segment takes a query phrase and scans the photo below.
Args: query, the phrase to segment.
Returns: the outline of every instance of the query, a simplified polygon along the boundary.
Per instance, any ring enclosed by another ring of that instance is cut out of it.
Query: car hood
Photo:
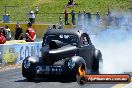
[[[66,52],[73,50],[76,50],[78,48],[76,46],[68,45],[62,47],[61,48],[55,49],[49,51],[49,54],[53,54],[57,53]]]
[[[43,48],[42,55],[44,57],[42,57],[45,63],[49,65],[53,65],[54,63],[59,61],[62,60],[73,57],[73,56],[77,55],[78,48],[75,46],[70,45],[66,45],[62,47],[57,49],[52,49],[50,50],[47,46]]]

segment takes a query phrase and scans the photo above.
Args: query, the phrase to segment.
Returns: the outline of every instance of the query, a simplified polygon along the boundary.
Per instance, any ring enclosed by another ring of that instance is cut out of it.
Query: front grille
[[[62,72],[62,67],[60,66],[37,66],[36,68],[37,74],[61,74]]]

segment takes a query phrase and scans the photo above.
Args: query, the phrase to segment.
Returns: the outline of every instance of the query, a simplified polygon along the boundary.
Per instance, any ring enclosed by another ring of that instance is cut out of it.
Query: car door
[[[80,42],[79,55],[80,56],[84,58],[86,63],[86,67],[89,69],[91,69],[92,63],[92,59],[93,55],[92,48],[93,47],[90,40],[89,36],[86,34],[82,34],[80,38]]]

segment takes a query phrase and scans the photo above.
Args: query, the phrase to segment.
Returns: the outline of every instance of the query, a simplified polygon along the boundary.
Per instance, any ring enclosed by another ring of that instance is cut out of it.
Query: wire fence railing
[[[54,24],[59,24],[59,18],[61,15],[63,25],[65,23],[64,20],[65,22],[64,13],[37,13],[39,14],[35,14],[35,23],[39,23]],[[29,18],[28,13],[21,13],[17,12],[11,13],[9,11],[8,15],[9,13],[9,19],[10,21],[9,22],[17,23],[18,22],[29,22]],[[72,17],[70,13],[69,12],[68,20],[71,25],[72,22]],[[0,21],[3,22],[3,15],[5,14],[1,13],[0,14]],[[75,18],[76,24],[78,20],[78,13],[76,13]],[[92,19],[95,20],[96,16],[95,18],[95,14],[92,14]]]
[[[17,22],[21,23],[22,22],[26,23],[29,22],[29,15],[28,11],[29,13],[29,8],[27,7],[16,7],[14,6],[10,8],[10,6],[8,9],[8,6],[5,12],[5,7],[3,6],[4,7],[0,7],[0,21],[3,22],[3,15],[8,14],[9,14],[9,20],[10,20],[9,22],[17,23]],[[65,21],[64,17],[64,13],[60,12],[60,13],[55,12],[57,13],[52,13],[48,12],[50,13],[39,12],[38,14],[35,14],[36,18],[35,19],[35,23],[39,23],[52,24],[59,24],[60,21],[59,20],[60,15],[62,17],[62,21],[63,25],[65,22],[63,21]],[[101,23],[106,24],[108,24],[109,26],[108,19],[109,21],[108,16],[107,14],[103,14],[105,15],[103,16],[100,15],[100,19]],[[85,15],[87,14],[84,14],[84,12],[81,12],[81,22],[86,20],[87,19],[88,21],[87,16],[86,17],[85,19],[84,16]],[[92,21],[90,22],[95,22],[96,20],[96,14],[93,14],[92,12],[91,17]],[[79,17],[77,12],[74,13],[76,13],[75,16],[75,20],[76,24],[77,24],[79,20],[78,21]],[[68,20],[71,25],[72,23],[72,17],[70,12],[68,15],[69,16],[68,19],[70,20]],[[110,17],[110,20],[111,18],[114,22],[116,20],[114,19],[119,17],[117,16],[118,17],[114,16],[116,17]]]
[[[9,19],[10,21],[8,22],[15,22],[13,23],[20,22],[28,22],[29,20],[28,16],[30,9],[27,5],[27,7],[11,6],[0,6],[0,21],[3,22],[3,15],[8,14],[9,14]],[[49,12],[50,13],[46,12],[48,13],[40,12],[38,14],[34,14],[36,15],[35,22],[38,23],[54,24],[58,24],[59,22],[59,18],[61,15],[62,19],[63,24],[64,22],[64,13],[60,12],[60,13],[55,12],[57,13],[53,13]],[[71,15],[69,12],[69,23],[70,23],[72,22]],[[76,13],[76,17],[75,15],[76,19],[77,22],[78,15],[77,11]]]

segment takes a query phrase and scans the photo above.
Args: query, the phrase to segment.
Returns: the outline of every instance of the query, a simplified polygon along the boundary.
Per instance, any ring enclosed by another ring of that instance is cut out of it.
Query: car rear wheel
[[[101,60],[103,59],[99,60],[99,74],[102,74],[103,72],[103,60]]]
[[[103,62],[102,55],[100,51],[99,50],[97,56],[94,56],[94,58],[92,68],[92,74],[101,74],[103,69]]]

